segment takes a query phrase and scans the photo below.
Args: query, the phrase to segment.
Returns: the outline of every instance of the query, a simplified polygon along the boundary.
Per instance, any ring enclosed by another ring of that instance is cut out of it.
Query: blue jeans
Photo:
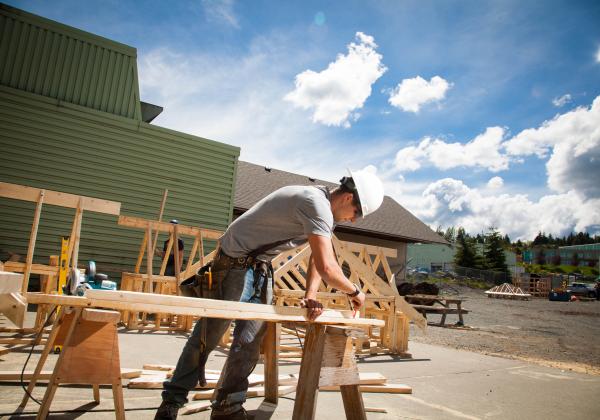
[[[231,348],[225,365],[221,383],[216,392],[216,397],[213,401],[213,410],[227,414],[237,411],[245,401],[248,387],[248,377],[254,369],[259,357],[260,345],[266,329],[265,321],[249,320],[236,320]],[[188,402],[187,397],[190,390],[194,389],[202,377],[204,366],[210,353],[216,346],[231,324],[230,320],[211,318],[197,320],[192,333],[185,345],[174,372],[170,380],[163,383],[164,390],[162,394],[163,400],[181,406]],[[213,272],[214,299],[254,303],[272,303],[272,284],[266,273],[256,272],[251,268],[245,269],[235,269]],[[201,340],[204,336],[206,346],[201,346]]]

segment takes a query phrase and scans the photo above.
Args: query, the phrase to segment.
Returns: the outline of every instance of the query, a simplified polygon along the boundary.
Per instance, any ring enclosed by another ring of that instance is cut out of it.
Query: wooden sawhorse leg
[[[355,330],[341,327],[335,327],[312,323],[308,325],[296,394],[292,420],[313,420],[315,415],[319,386],[325,386],[340,385],[347,420],[366,420],[362,396],[359,389],[359,376],[354,355],[354,349],[351,338]]]

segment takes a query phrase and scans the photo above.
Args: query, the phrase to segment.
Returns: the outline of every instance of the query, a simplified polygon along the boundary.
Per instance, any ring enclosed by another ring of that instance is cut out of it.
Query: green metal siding
[[[0,3],[0,84],[121,116],[141,120],[137,73],[136,52],[134,48],[13,8]]]
[[[170,190],[163,220],[178,218],[182,224],[225,230],[232,216],[236,166],[239,148],[162,128],[6,87],[0,86],[0,149],[3,157],[0,169],[0,181],[122,202],[121,214],[156,219],[164,189]],[[142,230],[119,227],[115,216],[84,212],[79,260],[83,262],[94,258],[100,271],[113,273],[132,270],[143,234]],[[5,260],[9,251],[25,256],[35,203],[0,198],[0,259]],[[47,263],[49,255],[58,254],[61,236],[68,236],[75,209],[43,206],[34,262]],[[186,244],[186,257],[192,244],[189,240]]]

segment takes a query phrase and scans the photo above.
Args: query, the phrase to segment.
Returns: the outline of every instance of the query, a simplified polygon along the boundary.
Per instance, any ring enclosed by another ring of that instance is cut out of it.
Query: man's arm
[[[354,284],[346,278],[335,256],[332,244],[331,239],[320,235],[312,234],[307,237],[312,250],[311,261],[314,268],[319,276],[326,281],[328,285],[347,294],[355,292],[356,288]],[[364,304],[365,294],[361,292],[351,298],[354,308],[358,309]],[[309,266],[309,276],[307,288],[307,293],[314,290],[315,296],[318,289],[319,282],[315,281],[315,277],[311,278]]]
[[[306,295],[306,299],[316,299],[317,294],[321,283],[321,277],[318,272],[315,266],[312,254],[309,259],[307,278]]]

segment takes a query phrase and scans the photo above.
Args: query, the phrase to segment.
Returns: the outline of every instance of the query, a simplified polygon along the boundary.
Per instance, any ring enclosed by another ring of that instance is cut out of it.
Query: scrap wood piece
[[[0,346],[0,355],[8,354],[11,350],[12,349],[5,348],[7,347]]]
[[[412,394],[412,387],[402,384],[387,384],[373,385],[359,385],[360,392],[367,393],[384,393],[407,394]],[[325,387],[319,387],[319,391],[339,391],[339,386],[327,386]]]
[[[258,387],[249,387],[247,393],[246,398],[258,397],[263,397],[265,394],[265,390],[263,386]],[[213,390],[207,390],[196,392],[193,396],[193,400],[206,400],[211,398],[213,394]],[[297,386],[293,385],[284,385],[278,387],[278,396],[283,396],[295,392]]]
[[[378,372],[359,372],[359,385],[382,385],[386,384],[387,380],[385,376]],[[300,374],[297,373],[289,375],[296,381],[298,380]],[[323,389],[328,387],[321,387],[318,389]],[[280,378],[280,383],[282,383],[281,380]],[[285,383],[290,383],[289,381]]]
[[[364,408],[365,412],[383,413],[386,413],[387,415],[388,410],[384,408],[366,407]]]
[[[180,410],[179,414],[184,415],[188,415],[200,412],[206,411],[211,408],[212,404],[211,402],[202,402],[204,403],[199,403],[187,405]]]

